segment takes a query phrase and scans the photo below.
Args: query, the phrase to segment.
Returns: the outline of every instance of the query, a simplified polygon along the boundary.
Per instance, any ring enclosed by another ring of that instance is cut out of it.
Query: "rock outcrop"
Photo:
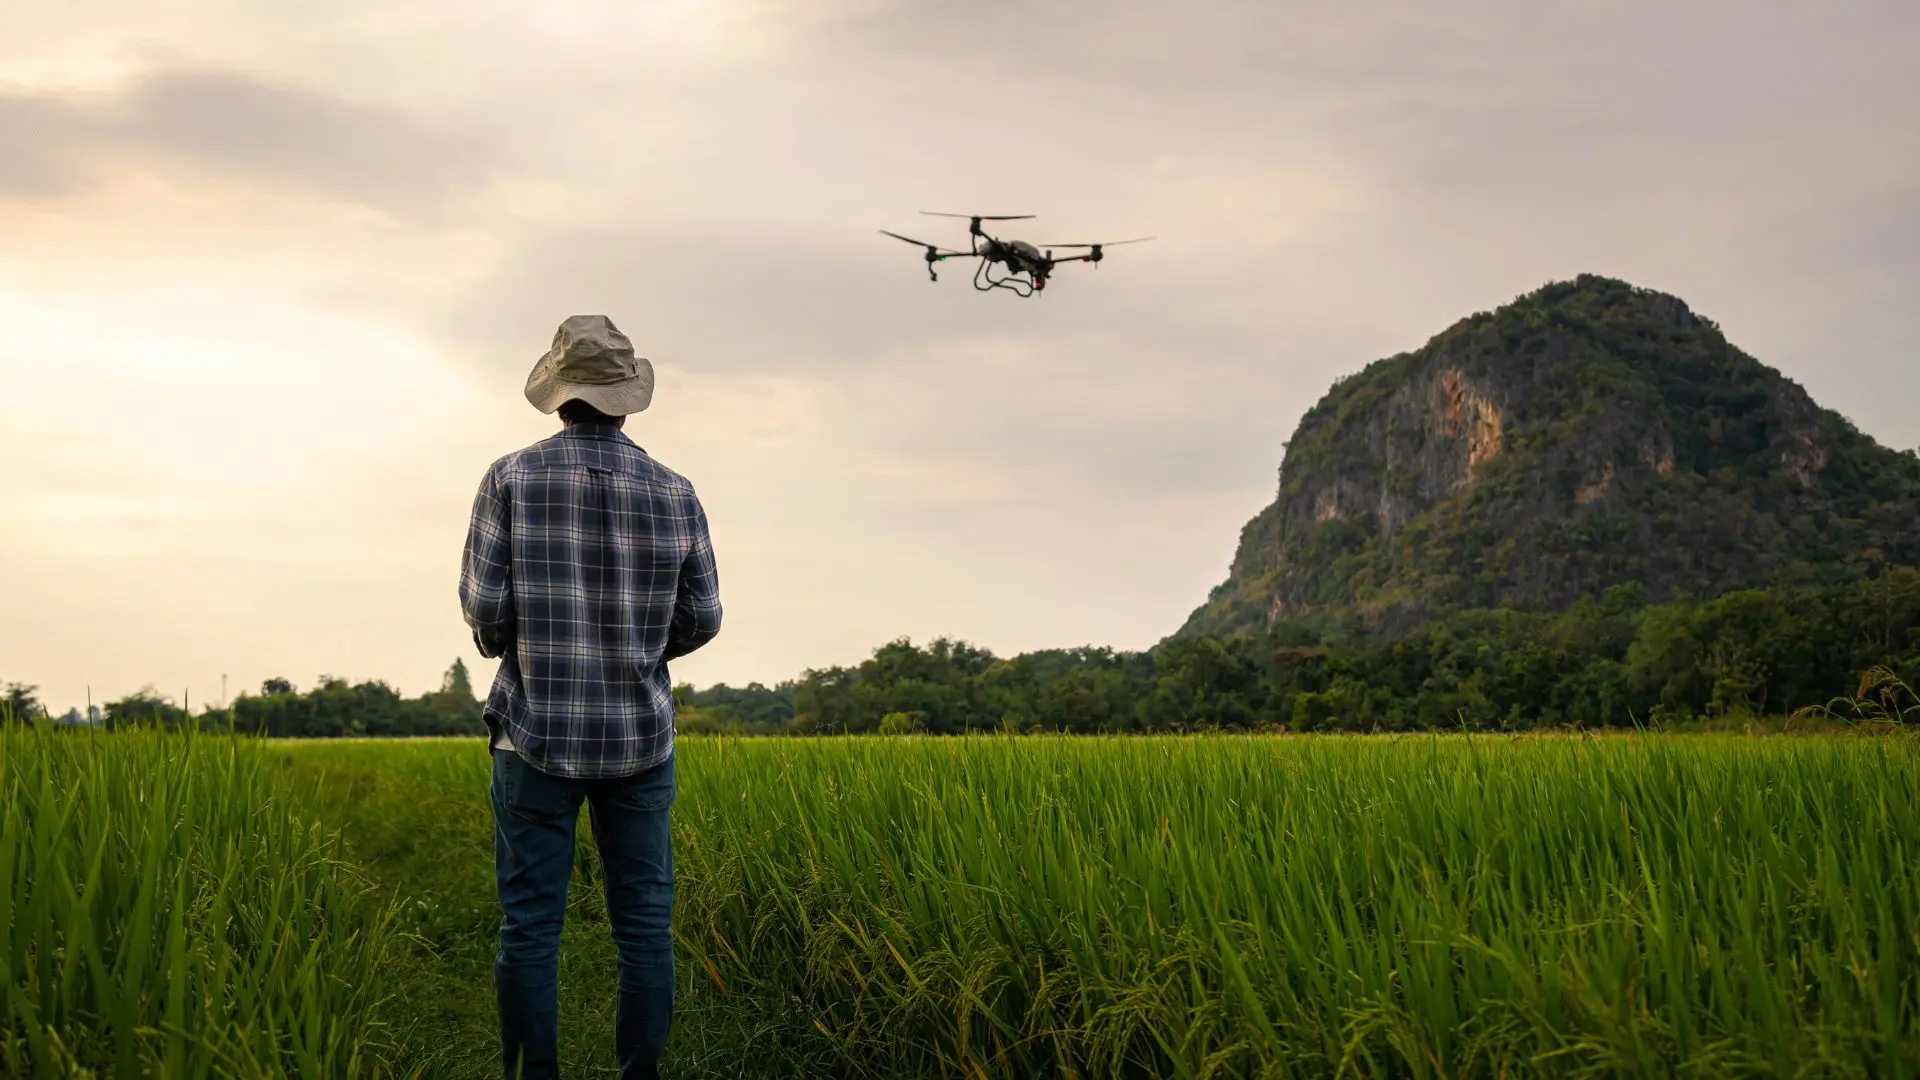
[[[1819,407],[1801,387],[1730,345],[1717,327],[1676,298],[1609,279],[1587,276],[1542,288],[1496,311],[1465,318],[1415,351],[1383,360],[1340,382],[1302,419],[1284,454],[1277,499],[1246,526],[1229,575],[1183,629],[1221,633],[1258,631],[1279,621],[1352,621],[1390,633],[1445,610],[1503,604],[1553,610],[1615,585],[1638,582],[1653,600],[1789,581],[1827,582],[1863,572],[1875,561],[1920,562],[1920,457],[1883,448],[1838,415]]]

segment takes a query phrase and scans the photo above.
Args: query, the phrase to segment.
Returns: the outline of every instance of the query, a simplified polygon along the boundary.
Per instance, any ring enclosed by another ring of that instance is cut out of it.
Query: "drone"
[[[1022,240],[1002,240],[988,234],[980,227],[983,221],[1031,220],[1035,215],[1009,215],[1003,216],[952,214],[922,211],[923,215],[969,219],[970,250],[947,249],[885,230],[879,230],[882,234],[923,248],[930,279],[937,282],[936,264],[954,257],[979,259],[973,281],[976,289],[983,292],[1002,287],[1022,297],[1029,297],[1043,290],[1054,268],[1063,263],[1084,261],[1096,265],[1102,260],[1104,247],[1143,242],[1153,237],[1098,243],[1036,245]],[[1055,257],[1054,249],[1085,249],[1083,254]],[[998,263],[1005,271],[996,276],[994,268]]]

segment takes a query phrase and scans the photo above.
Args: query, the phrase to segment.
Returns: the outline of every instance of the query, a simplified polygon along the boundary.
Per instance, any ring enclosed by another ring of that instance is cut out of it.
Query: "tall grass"
[[[683,738],[677,822],[681,960],[742,1001],[783,1001],[833,1045],[846,1072],[874,1076],[1083,1077],[1920,1075],[1920,754],[1908,740],[1648,736],[1599,739],[1002,738],[767,741]]]
[[[1855,695],[1837,697],[1826,703],[1809,706],[1796,711],[1789,720],[1794,722],[1823,721],[1837,722],[1860,728],[1911,731],[1920,727],[1920,695],[1892,670],[1883,666],[1876,666],[1863,673]]]
[[[394,958],[381,1018],[387,1030],[383,1058],[393,1074],[437,1080],[490,1080],[501,1075],[492,973],[500,915],[495,892],[487,752],[477,739],[327,740],[272,742],[313,794],[313,813],[340,825],[352,856],[397,902],[405,943]],[[667,1067],[673,1080],[826,1080],[844,1073],[839,1055],[785,998],[756,1001],[717,990],[706,976],[682,962]],[[616,961],[587,822],[584,816],[560,955],[560,1053],[564,1076],[614,1075],[613,1032],[617,994]],[[683,889],[682,908],[700,900]]]
[[[714,1009],[739,1013],[746,1036],[791,1052],[764,1075],[877,1077],[1920,1076],[1920,744],[1905,738],[1753,738],[1659,735],[1599,738],[848,738],[801,740],[683,737],[675,821],[679,961],[711,1033]],[[216,738],[0,733],[0,870],[11,971],[1,1072],[66,1076],[73,1061],[116,1075],[344,1076],[376,1070],[373,1016],[408,1025],[388,1055],[437,1078],[492,1075],[489,958],[492,924],[484,749],[474,743],[319,746],[263,755],[253,744]],[[377,1001],[389,908],[366,905],[326,834],[300,825],[292,800],[354,828],[377,865],[406,872],[389,885],[432,952],[463,960],[383,1005]],[[602,1002],[571,1001],[568,1015],[607,1035],[612,965],[602,926],[574,922],[562,963],[565,986],[599,985]],[[692,1056],[682,1026],[674,1065],[690,1076],[741,1076],[717,1046]],[[595,915],[597,866],[583,843],[573,915]],[[327,775],[324,799],[285,777]]]
[[[0,1072],[9,1077],[340,1077],[372,1075],[381,964],[393,935],[390,914],[368,902],[364,886],[337,860],[335,838],[302,818],[285,763],[249,740],[206,735],[59,730],[43,722],[32,728],[0,723],[0,962],[8,968],[0,1017]]]

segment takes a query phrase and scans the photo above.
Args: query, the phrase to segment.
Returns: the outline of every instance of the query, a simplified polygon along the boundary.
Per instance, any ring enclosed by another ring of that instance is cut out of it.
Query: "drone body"
[[[924,248],[930,279],[937,281],[936,263],[960,256],[979,259],[974,279],[975,288],[982,292],[1002,287],[1027,298],[1043,290],[1054,268],[1063,263],[1083,261],[1096,264],[1102,260],[1104,247],[1120,244],[1140,242],[1151,237],[1095,244],[1056,244],[1041,246],[1021,240],[1002,240],[982,231],[981,221],[1028,220],[1032,215],[998,216],[923,213],[930,216],[969,217],[970,250],[964,251],[946,249],[881,229],[883,234]],[[1055,257],[1053,248],[1086,249],[1084,254]],[[993,269],[996,265],[1004,268],[1004,273],[996,277]]]

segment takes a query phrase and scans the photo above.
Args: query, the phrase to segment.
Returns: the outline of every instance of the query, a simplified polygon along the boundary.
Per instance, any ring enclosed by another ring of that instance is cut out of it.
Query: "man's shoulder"
[[[507,479],[524,464],[530,455],[537,455],[545,440],[504,453],[490,464],[484,475],[486,481],[498,483]]]
[[[565,437],[564,432],[556,434],[499,457],[489,469],[489,477],[504,480],[551,468],[582,465],[608,467],[654,484],[690,495],[694,495],[694,486],[685,476],[661,462],[624,435],[611,439],[582,440]]]
[[[684,507],[698,504],[698,496],[692,483],[687,477],[661,462],[636,445],[627,443],[627,454],[633,461],[634,467],[647,481],[658,489],[672,493],[671,497]]]
[[[481,478],[483,486],[505,487],[510,485],[517,475],[524,473],[529,466],[538,467],[544,460],[552,439],[545,439],[503,454],[492,461]]]
[[[693,493],[693,485],[685,476],[651,456],[648,452],[636,445],[628,443],[629,455],[635,459],[638,466],[648,472],[660,484],[689,494]]]

